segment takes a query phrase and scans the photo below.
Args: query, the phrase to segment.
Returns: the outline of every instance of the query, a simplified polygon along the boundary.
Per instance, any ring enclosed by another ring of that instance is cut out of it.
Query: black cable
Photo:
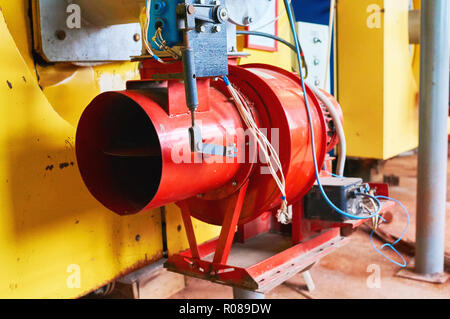
[[[238,35],[250,35],[264,37],[272,39],[280,42],[286,45],[287,46],[296,53],[296,49],[295,45],[284,39],[274,35],[267,33],[257,31],[245,30],[237,30],[236,33]],[[299,42],[299,46],[302,59],[302,66],[305,70],[305,78],[309,77],[308,76],[308,69],[304,55],[303,50]]]
[[[296,50],[295,46],[288,41],[281,38],[277,36],[267,33],[256,31],[237,30],[236,33],[236,34],[241,35],[250,35],[263,37],[270,38],[274,40],[278,41],[284,44],[289,47],[289,48],[295,52],[296,52]]]

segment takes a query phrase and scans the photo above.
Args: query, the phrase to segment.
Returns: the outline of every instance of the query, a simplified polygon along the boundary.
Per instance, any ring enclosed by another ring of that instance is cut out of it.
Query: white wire
[[[146,0],[146,22],[144,28],[144,37],[143,42],[147,52],[157,61],[163,64],[167,64],[167,63],[155,55],[151,48],[150,44],[148,42],[148,31],[150,23],[150,14],[151,4],[151,0]]]
[[[339,154],[337,163],[337,167],[336,171],[337,175],[343,176],[344,172],[347,153],[347,146],[344,128],[339,115],[337,111],[332,103],[322,91],[317,87],[311,83],[308,83],[311,89],[317,97],[320,100],[324,103],[332,118],[335,125],[336,129],[339,139]]]
[[[329,30],[329,34],[327,52],[326,68],[325,75],[325,79],[323,83],[323,87],[326,91],[326,88],[328,80],[329,71],[330,67],[330,63],[332,46],[332,40],[334,25],[335,8],[335,4],[336,0],[331,0],[330,5],[330,9]]]
[[[279,189],[283,196],[282,204],[277,217],[280,222],[286,224],[291,221],[292,217],[289,213],[286,196],[285,185],[285,179],[280,159],[275,149],[265,135],[261,132],[252,115],[244,103],[239,95],[230,83],[227,87],[235,102],[241,117],[258,144],[260,150],[264,156],[268,168]]]
[[[265,24],[254,29],[251,30],[253,31],[257,31],[262,29],[280,20],[285,14],[284,10],[283,13],[278,15],[276,18]],[[290,4],[292,0],[289,0],[289,4]]]

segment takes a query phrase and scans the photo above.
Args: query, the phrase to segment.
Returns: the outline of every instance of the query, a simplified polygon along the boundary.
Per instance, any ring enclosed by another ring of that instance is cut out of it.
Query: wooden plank
[[[120,279],[116,283],[115,289],[108,298],[115,299],[166,299],[185,288],[185,279],[183,275],[171,272],[163,268],[163,264],[167,260],[163,259],[149,266],[143,268]]]

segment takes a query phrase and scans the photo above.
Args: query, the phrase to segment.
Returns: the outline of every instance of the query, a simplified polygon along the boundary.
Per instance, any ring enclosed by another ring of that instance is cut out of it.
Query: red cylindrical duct
[[[185,105],[183,84],[176,80],[158,82],[147,80],[162,70],[152,67],[152,72],[144,65],[143,76],[145,80],[130,83],[126,91],[104,93],[95,98],[82,115],[77,131],[76,146],[78,165],[84,181],[92,195],[109,209],[121,215],[131,214],[179,201],[185,201],[194,217],[210,224],[221,225],[225,212],[233,206],[239,190],[248,181],[246,197],[240,217],[240,224],[250,221],[266,211],[280,207],[281,195],[271,175],[264,171],[266,164],[256,161],[256,144],[247,140],[244,124],[221,79],[198,79],[200,105],[195,119],[201,127],[203,142],[220,146],[234,145],[237,150],[237,158],[209,155],[194,154],[190,152],[188,129],[190,125],[191,117]],[[230,79],[250,108],[259,126],[267,131],[268,137],[278,150],[286,179],[287,200],[292,203],[301,199],[312,186],[315,180],[308,120],[299,78],[293,74],[272,66],[255,64],[243,66],[230,66]],[[313,93],[307,88],[314,126],[318,165],[322,167],[327,149],[336,143],[335,134],[319,102]]]

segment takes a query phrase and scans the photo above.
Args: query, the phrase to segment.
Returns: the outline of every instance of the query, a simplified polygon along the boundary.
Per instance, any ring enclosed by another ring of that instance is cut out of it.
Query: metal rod
[[[417,215],[416,236],[417,246],[415,264],[415,273],[428,275],[443,273],[444,257],[445,224],[446,204],[446,184],[448,141],[447,136],[449,73],[449,34],[450,6],[448,0],[422,0],[421,43],[420,112],[420,128],[418,166],[417,207]]]

